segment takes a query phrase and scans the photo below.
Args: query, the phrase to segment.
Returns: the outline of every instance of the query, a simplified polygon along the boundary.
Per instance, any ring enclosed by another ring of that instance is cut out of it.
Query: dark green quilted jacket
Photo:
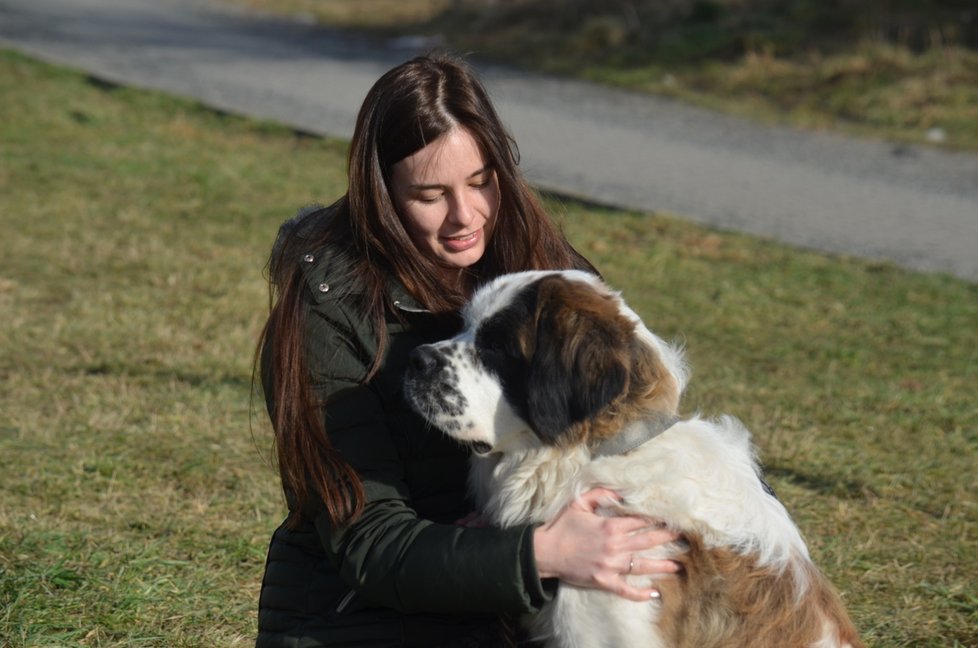
[[[346,274],[347,263],[340,249],[311,249],[285,263],[301,263],[306,281],[307,362],[318,394],[326,404],[326,428],[333,444],[362,477],[367,501],[363,516],[349,528],[334,528],[325,514],[292,530],[281,525],[272,536],[260,597],[258,647],[367,646],[500,646],[499,618],[536,611],[550,596],[552,582],[544,587],[535,571],[531,528],[470,529],[452,523],[472,510],[465,496],[466,451],[421,420],[403,401],[400,380],[410,352],[417,345],[446,337],[458,327],[457,318],[437,317],[421,309],[397,283],[390,286],[389,345],[381,370],[367,385],[361,384],[375,353],[370,326],[357,313],[357,281]],[[271,394],[273,377],[264,372],[265,394]]]

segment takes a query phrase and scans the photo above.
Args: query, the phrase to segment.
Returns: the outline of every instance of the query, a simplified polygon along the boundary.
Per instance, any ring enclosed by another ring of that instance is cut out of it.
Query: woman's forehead
[[[486,166],[485,157],[477,141],[466,129],[454,128],[413,154],[395,164],[393,170],[395,180],[413,185],[445,184],[447,180],[478,175]]]

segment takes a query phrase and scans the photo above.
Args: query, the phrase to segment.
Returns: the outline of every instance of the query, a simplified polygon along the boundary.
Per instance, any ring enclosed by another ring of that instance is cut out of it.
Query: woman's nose
[[[472,204],[472,198],[465,196],[455,196],[451,201],[449,207],[450,211],[447,217],[453,222],[466,227],[474,221],[476,213],[475,205]]]

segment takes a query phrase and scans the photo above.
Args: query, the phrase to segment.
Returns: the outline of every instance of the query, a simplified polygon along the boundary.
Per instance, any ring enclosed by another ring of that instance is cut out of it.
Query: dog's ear
[[[556,277],[548,277],[540,282],[536,308],[535,338],[530,356],[527,399],[529,422],[537,434],[547,443],[558,444],[577,424],[592,418],[624,392],[628,384],[630,361],[629,354],[631,331],[635,325],[619,315],[617,306],[610,297],[596,293],[589,285]]]

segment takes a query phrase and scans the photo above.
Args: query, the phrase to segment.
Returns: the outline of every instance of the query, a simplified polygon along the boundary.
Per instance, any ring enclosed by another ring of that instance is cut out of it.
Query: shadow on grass
[[[765,477],[775,477],[823,495],[849,500],[864,500],[879,497],[878,493],[867,484],[859,480],[846,479],[833,475],[806,472],[791,468],[775,465],[764,466]]]
[[[78,373],[88,376],[98,377],[103,376],[121,376],[146,379],[150,382],[169,383],[178,382],[194,388],[211,387],[228,387],[237,389],[252,390],[252,377],[250,373],[246,375],[233,375],[226,373],[193,372],[165,367],[121,365],[109,363],[97,363],[73,368]]]

